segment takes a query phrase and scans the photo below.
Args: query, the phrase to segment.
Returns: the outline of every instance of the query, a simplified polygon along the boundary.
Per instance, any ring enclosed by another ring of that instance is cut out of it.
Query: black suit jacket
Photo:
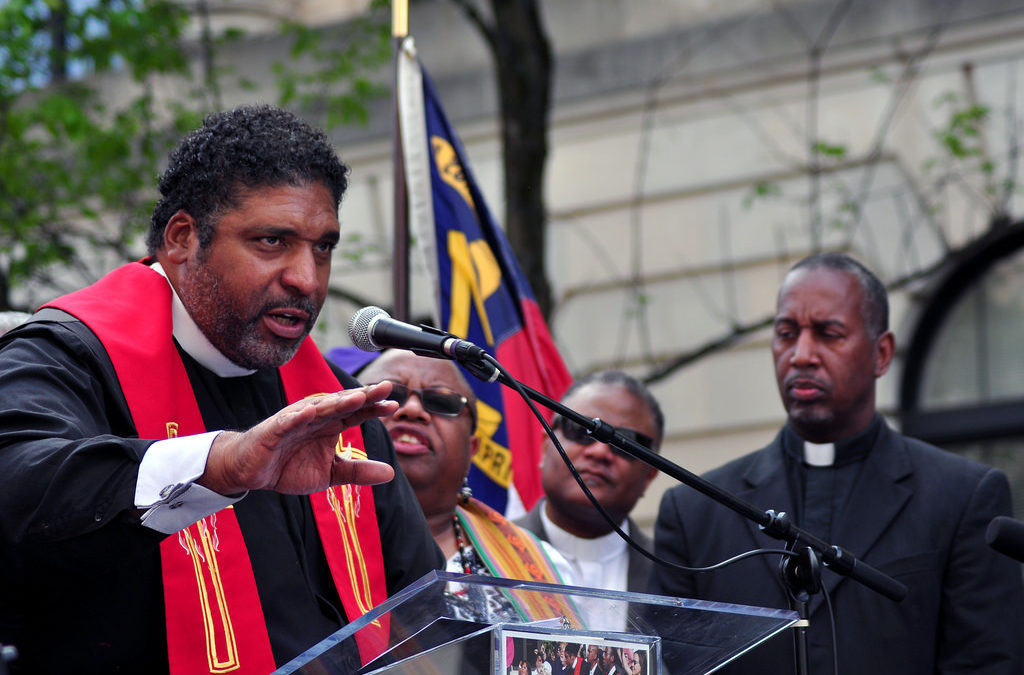
[[[1021,674],[1021,646],[1024,642],[1024,594],[1019,563],[992,551],[984,542],[985,529],[993,517],[1012,512],[1008,481],[1002,472],[902,435],[883,425],[846,505],[833,525],[834,543],[848,549],[863,562],[907,585],[908,596],[898,604],[855,581],[826,570],[822,580],[835,608],[840,673],[1012,673]],[[689,567],[709,565],[754,548],[782,548],[754,524],[686,486],[678,486],[663,495],[655,530],[656,554]],[[713,573],[686,575],[657,566],[651,580],[651,593],[788,609],[787,596],[777,573],[779,556],[758,556]],[[708,473],[705,478],[757,507],[794,513],[787,480],[780,433],[769,446]],[[793,642],[787,632],[760,646],[721,672],[736,673],[795,673]],[[832,651],[828,617],[822,593],[817,593],[809,603],[811,673],[831,673]]]
[[[636,552],[632,547],[628,547],[627,590],[631,592],[646,592],[652,563],[649,559]],[[528,513],[513,521],[518,525],[531,532],[544,541],[550,542],[541,518],[541,509],[546,500],[542,499]],[[628,518],[629,535],[640,546],[649,551],[653,548],[653,542],[632,519]]]

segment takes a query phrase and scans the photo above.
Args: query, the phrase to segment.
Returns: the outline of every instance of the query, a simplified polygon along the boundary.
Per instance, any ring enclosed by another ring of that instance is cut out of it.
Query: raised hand
[[[290,405],[246,432],[224,432],[217,437],[210,449],[205,472],[198,482],[205,487],[221,494],[235,494],[249,490],[271,490],[287,494],[309,494],[337,484],[377,484],[392,480],[395,471],[389,464],[371,460],[347,458],[338,454],[336,448],[340,432],[370,418],[391,415],[397,407],[397,403],[385,400],[391,389],[389,381],[374,385],[308,398]]]

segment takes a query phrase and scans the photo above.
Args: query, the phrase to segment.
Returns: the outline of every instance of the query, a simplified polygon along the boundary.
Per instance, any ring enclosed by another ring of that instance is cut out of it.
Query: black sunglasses
[[[586,428],[579,424],[560,416],[555,415],[551,425],[553,429],[560,429],[563,436],[568,440],[574,443],[585,446],[595,443],[597,440],[587,432]],[[647,435],[632,429],[621,427],[613,427],[616,432],[622,436],[632,440],[650,450],[654,451],[654,440]],[[630,460],[636,460],[633,456],[618,448],[610,445],[611,451],[615,454]]]
[[[386,380],[392,383],[392,390],[387,398],[397,402],[401,406],[405,405],[411,394],[415,393],[418,397],[424,410],[429,413],[449,417],[458,417],[468,404],[467,397],[445,387],[438,386],[419,389],[411,388],[404,384],[393,380]]]

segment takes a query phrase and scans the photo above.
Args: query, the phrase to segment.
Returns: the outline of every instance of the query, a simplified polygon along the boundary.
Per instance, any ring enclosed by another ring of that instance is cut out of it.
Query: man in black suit
[[[559,642],[555,656],[552,665],[552,671],[553,675],[570,675],[571,669],[569,665],[571,662],[571,655],[567,652],[568,644],[565,642]]]
[[[796,523],[819,538],[846,547],[866,563],[906,585],[909,595],[898,604],[854,581],[825,570],[821,579],[835,612],[839,673],[1020,673],[1024,598],[1019,564],[992,551],[984,542],[984,530],[993,517],[1012,512],[1008,481],[1002,472],[896,433],[875,410],[875,380],[888,370],[894,350],[885,289],[872,273],[847,255],[817,254],[799,262],[787,273],[778,297],[772,349],[780,395],[789,419],[770,445],[706,474],[709,481],[756,505],[792,514]],[[751,549],[781,547],[752,523],[683,485],[664,494],[655,530],[656,554],[684,566],[706,566]],[[658,566],[652,576],[651,591],[662,594],[769,607],[788,607],[787,594],[778,575],[778,559],[774,556],[748,559],[716,572],[692,576]],[[795,673],[793,641],[776,637],[722,671],[730,673]],[[833,648],[824,593],[817,593],[808,603],[810,672],[832,673]]]
[[[616,657],[615,648],[608,646],[604,646],[602,653],[602,675],[625,675],[625,672]]]
[[[622,540],[581,490],[549,439],[544,448],[541,469],[545,497],[528,513],[515,522],[553,545],[570,562],[579,585],[610,590],[644,592],[652,563]],[[655,469],[588,436],[583,428],[561,417],[556,417],[552,424],[567,454],[591,491],[620,527],[643,548],[650,550],[653,542],[628,515],[657,474]],[[659,450],[664,431],[664,418],[657,400],[641,382],[621,371],[609,370],[595,373],[574,381],[561,400],[568,407],[589,417],[598,417],[653,451]]]
[[[586,675],[601,675],[601,652],[600,647],[596,644],[590,644],[587,646],[586,659],[582,671]]]

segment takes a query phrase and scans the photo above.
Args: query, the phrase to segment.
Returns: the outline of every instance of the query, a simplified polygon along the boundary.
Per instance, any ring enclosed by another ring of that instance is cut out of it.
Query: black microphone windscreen
[[[351,318],[349,324],[349,336],[355,346],[364,351],[380,351],[380,347],[374,344],[370,332],[371,323],[378,317],[389,318],[389,314],[384,310],[375,306],[367,306],[357,311]]]

